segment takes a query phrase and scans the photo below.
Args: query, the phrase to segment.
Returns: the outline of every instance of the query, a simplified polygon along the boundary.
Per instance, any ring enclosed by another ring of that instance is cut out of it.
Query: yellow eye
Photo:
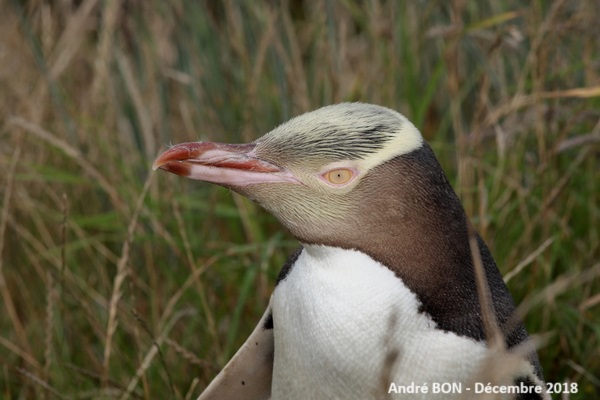
[[[350,181],[353,176],[353,171],[349,169],[341,168],[339,169],[334,169],[325,173],[323,176],[326,180],[332,184],[337,185],[341,185],[346,183]]]

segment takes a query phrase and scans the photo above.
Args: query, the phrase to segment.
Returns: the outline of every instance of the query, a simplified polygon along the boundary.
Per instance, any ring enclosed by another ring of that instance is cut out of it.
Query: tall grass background
[[[93,0],[33,1],[5,0],[0,5],[0,390],[2,399],[194,399],[246,338],[266,306],[279,268],[298,243],[269,215],[250,202],[222,188],[150,171],[152,160],[167,144],[198,140],[249,142],[293,116],[327,104],[345,101],[372,102],[400,110],[416,124],[433,147],[475,225],[490,246],[530,332],[536,335],[546,379],[551,382],[577,382],[580,391],[560,398],[585,399],[600,398],[600,50],[600,3],[593,1],[422,1],[294,0],[278,2],[153,0],[105,1]]]

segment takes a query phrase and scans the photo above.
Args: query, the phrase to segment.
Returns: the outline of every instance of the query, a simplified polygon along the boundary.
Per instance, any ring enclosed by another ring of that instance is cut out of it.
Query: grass
[[[415,122],[435,150],[474,223],[489,245],[531,332],[543,338],[539,353],[548,382],[577,382],[581,391],[566,398],[587,399],[600,396],[600,167],[600,52],[598,48],[597,3],[570,0],[540,1],[419,2],[291,1],[269,6],[264,2],[109,1],[39,2],[11,0],[0,4],[0,167],[1,216],[0,225],[0,397],[7,399],[58,398],[146,399],[155,398],[194,399],[250,333],[268,301],[276,274],[297,243],[257,206],[226,190],[149,171],[153,158],[166,144],[201,139],[229,142],[251,141],[294,115],[334,102],[359,100],[394,107]]]

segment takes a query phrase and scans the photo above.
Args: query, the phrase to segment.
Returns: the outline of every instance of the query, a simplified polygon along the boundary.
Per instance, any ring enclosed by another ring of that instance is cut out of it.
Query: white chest
[[[415,295],[387,268],[361,252],[322,246],[306,246],[286,278],[276,287],[272,302],[274,323],[275,353],[272,396],[274,400],[315,398],[366,399],[386,396],[390,382],[404,385],[431,382],[465,382],[476,369],[486,350],[482,343],[435,329],[435,323],[426,315],[418,313],[419,303]]]

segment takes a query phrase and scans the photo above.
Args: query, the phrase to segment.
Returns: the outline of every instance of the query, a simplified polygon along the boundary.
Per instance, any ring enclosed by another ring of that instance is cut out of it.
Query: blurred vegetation
[[[217,187],[164,174],[153,176],[149,165],[167,144],[201,139],[226,142],[251,141],[296,114],[343,100],[371,102],[397,109],[414,121],[434,148],[477,228],[488,242],[531,331],[542,336],[539,353],[548,382],[577,382],[581,390],[570,399],[600,398],[600,47],[599,2],[574,0],[432,1],[288,0],[283,2],[151,0],[104,1],[94,0],[31,1],[9,0],[0,3],[0,245],[0,397],[7,399],[150,398],[194,399],[250,333],[266,305],[278,270],[297,243],[270,216],[243,198]]]

